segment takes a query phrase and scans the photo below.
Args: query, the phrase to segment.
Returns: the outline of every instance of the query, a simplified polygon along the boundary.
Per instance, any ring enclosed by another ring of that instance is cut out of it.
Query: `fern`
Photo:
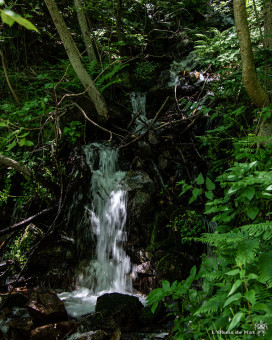
[[[256,254],[257,251],[260,245],[258,239],[254,239],[252,240],[243,240],[243,241],[239,243],[239,245],[237,249],[237,254],[235,259],[236,263],[240,263],[244,264],[253,262],[255,260]]]
[[[270,221],[266,221],[268,222],[262,223],[254,224],[242,226],[241,229],[247,231],[250,235],[251,236],[258,237],[262,235],[262,234],[266,235],[262,237],[266,240],[271,239],[272,239],[272,222]]]
[[[212,314],[216,313],[219,309],[222,310],[224,304],[227,298],[227,293],[225,290],[221,290],[221,288],[211,299],[203,303],[203,304],[194,314],[194,315],[198,315],[203,313],[206,314]]]
[[[266,283],[268,285],[268,289],[272,287],[272,251],[267,251],[269,252],[262,253],[259,258],[258,264],[259,272],[260,270],[259,275],[262,281]]]

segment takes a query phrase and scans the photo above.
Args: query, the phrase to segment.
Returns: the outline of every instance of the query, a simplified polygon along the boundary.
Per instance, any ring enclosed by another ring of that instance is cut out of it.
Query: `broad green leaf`
[[[12,148],[16,146],[17,142],[16,144],[16,140],[13,141],[13,142],[7,145],[7,149],[8,151],[12,149]]]
[[[234,187],[230,187],[227,193],[227,194],[231,196],[232,195],[239,190],[237,189],[239,188],[237,188],[233,186]]]
[[[253,200],[251,199],[253,198],[255,194],[255,190],[254,187],[247,187],[243,193],[243,195],[249,199],[249,200]]]
[[[271,191],[272,189],[272,185],[269,185],[266,189],[267,191]]]
[[[162,283],[162,288],[165,294],[170,294],[172,293],[169,281],[165,280],[163,280]]]
[[[203,176],[201,172],[196,179],[197,180],[195,180],[198,185],[200,185],[204,184],[205,181]]]
[[[232,276],[236,275],[241,271],[239,269],[235,269],[235,270],[230,271],[225,274],[228,275]]]
[[[229,327],[228,326],[228,331],[230,331],[239,324],[240,321],[244,315],[244,313],[243,312],[239,312],[235,314]]]
[[[252,207],[247,210],[247,216],[253,220],[254,220],[259,212],[259,208],[255,206],[256,207]]]
[[[5,9],[1,11],[1,15],[3,22],[9,24],[7,25],[12,26],[14,22],[16,22],[20,25],[24,27],[29,30],[33,30],[37,32],[39,32],[37,28],[28,20],[22,17],[14,12],[10,10]],[[3,17],[4,15],[4,19]]]
[[[215,185],[207,176],[206,179],[206,186],[207,190],[211,191],[215,189]]]
[[[156,310],[158,305],[158,301],[154,303],[151,308],[151,312],[154,314]]]
[[[229,305],[229,304],[233,302],[241,299],[242,298],[242,294],[240,293],[238,293],[234,295],[227,299],[223,307],[224,308]]]
[[[244,296],[253,306],[256,302],[255,292],[252,288],[251,290],[246,292],[244,295]]]
[[[214,195],[212,191],[206,191],[205,193],[205,197],[210,200],[212,200],[214,196]]]
[[[1,18],[3,22],[4,23],[8,24],[11,27],[14,23],[15,20],[5,12],[7,12],[7,10],[1,10]]]
[[[252,308],[255,310],[260,311],[264,311],[271,314],[272,312],[271,308],[266,304],[264,303],[259,303],[255,304]]]
[[[229,296],[234,293],[237,288],[242,284],[242,280],[236,280],[231,289],[228,295]]]
[[[257,279],[258,281],[258,276],[256,274],[252,273],[250,273],[247,277],[248,282],[250,279]]]

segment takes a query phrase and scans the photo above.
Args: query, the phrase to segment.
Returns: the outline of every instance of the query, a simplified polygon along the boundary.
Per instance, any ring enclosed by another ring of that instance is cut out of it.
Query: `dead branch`
[[[140,110],[135,116],[134,114],[130,122],[127,127],[129,129],[134,122],[139,116],[141,114],[142,110]]]
[[[0,165],[2,165],[6,167],[10,167],[17,171],[18,171],[24,175],[25,177],[30,178],[32,177],[32,174],[30,170],[26,167],[22,165],[18,162],[1,154],[0,155]]]
[[[2,62],[2,64],[4,71],[5,77],[9,88],[14,98],[19,106],[21,106],[21,104],[18,97],[15,92],[10,82],[7,71],[5,63],[4,56],[1,50],[0,49],[0,54]]]
[[[121,135],[111,131],[101,126],[89,118],[86,113],[78,104],[74,102],[74,104],[81,112],[85,118],[87,120],[93,124],[95,126],[101,130],[106,132],[110,134],[110,139],[109,141],[113,140],[112,139],[112,135],[118,136],[119,137],[123,138],[125,137]]]
[[[137,141],[143,138],[148,132],[152,127],[156,121],[159,115],[167,103],[170,97],[168,96],[164,102],[161,107],[156,114],[150,125],[149,125],[147,129],[142,135],[137,137],[128,143],[124,145],[122,145],[118,148],[123,148],[128,146]]]
[[[8,234],[22,228],[34,220],[56,209],[51,207],[43,210],[35,215],[32,216],[20,222],[8,227],[4,229],[0,230],[0,236],[7,234]]]

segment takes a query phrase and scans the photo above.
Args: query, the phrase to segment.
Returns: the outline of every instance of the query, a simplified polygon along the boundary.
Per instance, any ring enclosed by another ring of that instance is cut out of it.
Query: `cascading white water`
[[[78,289],[71,293],[64,292],[58,295],[64,301],[67,310],[70,315],[77,316],[86,314],[94,311],[97,296],[107,292],[132,293],[132,281],[129,275],[131,271],[131,263],[123,248],[123,242],[126,241],[125,223],[127,214],[126,209],[126,193],[121,187],[121,182],[124,177],[125,173],[117,170],[118,162],[118,151],[100,144],[94,143],[84,147],[84,151],[86,156],[86,161],[92,172],[92,178],[90,192],[90,196],[92,200],[92,204],[85,207],[88,211],[90,216],[90,231],[96,239],[96,248],[95,257],[80,276],[78,283]]]
[[[135,125],[134,130],[134,132],[144,132],[145,128],[149,126],[149,121],[146,116],[146,93],[132,92],[130,95],[131,102],[132,106],[133,115],[135,116],[136,115],[140,112],[139,116],[136,119],[134,125]]]
[[[92,231],[96,238],[96,258],[92,260],[81,282],[82,285],[89,288],[96,294],[105,290],[112,290],[116,292],[132,291],[132,285],[131,280],[128,274],[131,269],[131,263],[123,248],[123,242],[126,241],[126,234],[124,229],[127,215],[126,210],[126,192],[120,188],[120,183],[124,176],[124,172],[117,171],[118,159],[118,151],[98,144],[94,144],[84,147],[87,161],[93,174],[91,186],[92,200],[91,221]],[[99,154],[99,164],[98,169],[94,169],[91,160],[94,159],[94,154],[97,150]]]

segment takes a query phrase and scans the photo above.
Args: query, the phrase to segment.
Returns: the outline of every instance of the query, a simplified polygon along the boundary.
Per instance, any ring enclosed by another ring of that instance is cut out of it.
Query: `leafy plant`
[[[186,212],[177,216],[171,219],[169,223],[166,227],[174,229],[176,231],[180,232],[182,241],[182,243],[186,243],[186,237],[196,237],[200,236],[201,233],[205,231],[205,228],[202,216],[195,211],[193,210],[187,210]]]

